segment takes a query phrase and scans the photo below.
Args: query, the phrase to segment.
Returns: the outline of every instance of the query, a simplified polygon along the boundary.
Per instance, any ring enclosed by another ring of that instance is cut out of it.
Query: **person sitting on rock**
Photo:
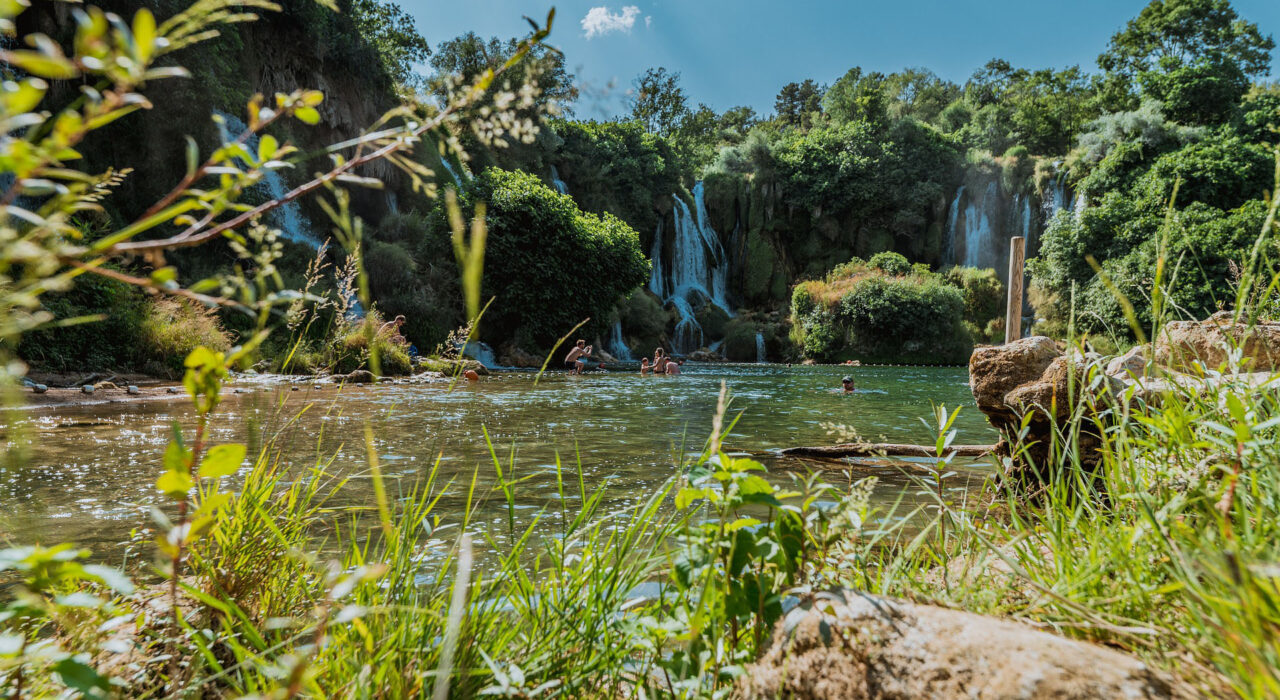
[[[593,348],[587,345],[585,340],[579,339],[565,358],[565,369],[571,372],[571,374],[582,374],[586,364],[585,359],[591,355]]]

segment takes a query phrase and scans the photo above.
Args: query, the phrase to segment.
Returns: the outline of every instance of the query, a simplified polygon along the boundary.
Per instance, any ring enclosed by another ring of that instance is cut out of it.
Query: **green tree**
[[[430,43],[417,32],[413,17],[405,12],[399,5],[388,0],[350,0],[349,11],[360,33],[377,51],[387,71],[398,84],[415,88],[424,81],[416,74],[414,66],[427,60],[431,55]]]
[[[680,74],[669,72],[663,67],[649,69],[634,81],[634,91],[631,98],[631,116],[643,124],[647,131],[669,137],[679,131],[691,112],[688,106],[688,99],[680,83]]]
[[[1171,104],[1170,113],[1178,119],[1206,123],[1222,122],[1230,115],[1224,105],[1234,104],[1247,88],[1247,78],[1265,75],[1270,69],[1271,51],[1275,45],[1271,37],[1260,32],[1258,26],[1241,18],[1227,0],[1153,0],[1139,15],[1112,37],[1105,52],[1098,57],[1098,65],[1109,74],[1103,97],[1115,107],[1138,86],[1146,94]]]
[[[608,315],[615,302],[648,280],[650,265],[642,252],[638,234],[624,222],[608,213],[599,216],[581,211],[570,197],[557,194],[532,174],[490,168],[477,177],[472,188],[460,198],[463,211],[471,211],[478,202],[487,203],[486,221],[488,228],[482,286],[483,298],[494,299],[481,324],[481,336],[494,341],[514,340],[526,348],[550,349],[559,338],[585,319],[591,320],[578,334],[588,337],[602,333],[608,327]],[[451,255],[450,230],[443,206],[433,212],[424,257],[432,259]]]
[[[837,122],[863,121],[878,125],[884,123],[888,115],[888,102],[886,77],[878,72],[864,73],[860,67],[854,67],[848,71],[827,90],[822,99],[823,112]]]
[[[793,82],[783,86],[775,100],[775,109],[777,117],[785,126],[807,127],[811,125],[812,115],[821,111],[821,104],[825,89],[810,78],[799,83]]]
[[[473,31],[438,44],[430,63],[436,74],[429,83],[430,89],[442,102],[449,98],[450,81],[461,78],[461,84],[471,84],[487,70],[495,70],[506,63],[520,49],[520,42],[514,39],[503,40],[496,37],[485,40]],[[549,105],[553,105],[561,113],[572,113],[572,105],[579,93],[574,84],[575,76],[566,70],[563,53],[543,45],[532,48],[523,60],[508,70],[502,82],[515,86],[527,84],[537,89],[531,112],[546,113]],[[490,97],[481,106],[492,102]]]

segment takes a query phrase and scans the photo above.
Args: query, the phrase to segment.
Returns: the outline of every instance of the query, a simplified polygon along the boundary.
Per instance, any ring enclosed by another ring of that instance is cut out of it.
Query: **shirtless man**
[[[680,365],[675,361],[668,358],[665,369],[665,374],[670,375],[681,375],[681,370]]]
[[[842,389],[844,393],[854,393],[855,389],[854,381],[851,376],[844,376],[841,381],[842,385]]]
[[[581,374],[585,366],[585,358],[590,356],[593,348],[591,346],[587,346],[585,340],[579,339],[566,357],[564,362],[565,368],[573,374]]]

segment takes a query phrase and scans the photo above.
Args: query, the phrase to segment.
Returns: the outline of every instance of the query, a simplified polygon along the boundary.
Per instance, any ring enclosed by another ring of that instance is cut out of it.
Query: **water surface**
[[[300,473],[332,458],[331,473],[356,476],[341,498],[348,504],[372,504],[363,435],[369,425],[392,495],[421,480],[439,458],[441,481],[468,482],[477,473],[478,493],[487,494],[474,526],[506,529],[506,503],[490,494],[497,477],[484,439],[486,430],[504,466],[514,457],[517,477],[529,477],[517,489],[517,521],[526,522],[541,510],[559,511],[555,472],[557,453],[569,470],[580,459],[589,489],[608,484],[611,508],[642,500],[676,472],[677,463],[701,452],[709,433],[722,380],[730,388],[732,414],[742,413],[725,446],[729,452],[751,453],[767,464],[775,480],[814,465],[782,458],[771,452],[788,446],[826,444],[837,440],[826,424],[847,425],[869,441],[932,443],[934,436],[919,419],[929,417],[934,403],[965,406],[958,423],[958,443],[994,442],[994,433],[974,407],[964,368],[869,367],[691,364],[680,377],[648,376],[630,372],[570,376],[519,372],[499,373],[475,384],[443,382],[315,389],[266,388],[242,380],[231,385],[249,393],[230,395],[213,424],[213,440],[248,442],[252,453],[277,433],[285,463]],[[19,434],[31,452],[25,466],[0,471],[0,529],[14,543],[73,541],[109,553],[136,527],[148,526],[159,459],[174,420],[190,429],[193,415],[184,402],[87,406],[21,414]],[[882,477],[875,496],[881,503],[919,498],[899,468],[868,466],[857,470]],[[465,491],[458,485],[441,501],[440,512],[455,518],[464,505]],[[849,396],[838,392],[840,376],[853,374],[860,392]],[[961,469],[962,477],[981,479],[985,468],[977,463]]]

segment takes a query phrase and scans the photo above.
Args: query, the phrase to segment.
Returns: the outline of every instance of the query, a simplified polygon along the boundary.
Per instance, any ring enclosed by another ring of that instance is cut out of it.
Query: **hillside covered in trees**
[[[771,115],[740,107],[716,112],[683,89],[679,75],[657,67],[636,78],[628,113],[608,122],[574,119],[578,89],[562,54],[540,46],[503,78],[514,92],[496,89],[474,108],[510,107],[508,123],[431,134],[431,146],[414,152],[428,187],[383,164],[363,173],[386,183],[379,189],[352,188],[351,210],[364,222],[359,246],[377,314],[406,316],[405,337],[427,353],[465,321],[449,215],[444,200],[426,195],[456,189],[469,220],[482,200],[490,203],[483,297],[494,302],[478,333],[502,355],[545,352],[576,325],[618,355],[640,354],[661,343],[683,354],[706,348],[740,360],[756,360],[758,336],[772,359],[812,357],[812,337],[826,337],[820,356],[888,361],[890,354],[858,352],[858,325],[883,298],[862,292],[832,299],[827,312],[793,306],[796,285],[853,269],[888,278],[883,287],[908,296],[928,287],[924,307],[946,298],[933,332],[949,358],[1002,333],[997,307],[1009,236],[1028,237],[1032,295],[1027,310],[1040,331],[1062,333],[1073,316],[1077,328],[1123,344],[1134,335],[1116,291],[1136,298],[1149,287],[1158,248],[1178,263],[1164,275],[1169,302],[1189,316],[1203,317],[1226,302],[1234,275],[1262,224],[1280,123],[1280,87],[1262,82],[1275,43],[1223,0],[1155,0],[1101,47],[1096,66],[1020,67],[994,58],[959,85],[916,66],[886,75],[854,66],[828,86],[806,77],[780,87]],[[342,0],[337,15],[300,0],[285,0],[282,10],[189,50],[182,60],[197,73],[85,154],[88,161],[147,174],[109,202],[104,216],[129,221],[180,177],[188,137],[207,150],[235,125],[251,96],[321,85],[326,94],[318,127],[281,127],[276,138],[307,150],[359,134],[405,98],[412,107],[397,118],[431,114],[448,102],[451,89],[505,63],[519,48],[515,39],[467,34],[431,45],[396,4],[374,0]],[[153,332],[155,318],[184,319],[194,334],[234,336],[244,319],[159,306],[135,289],[101,282],[48,298],[47,307],[62,319],[114,311],[102,326],[54,328],[25,336],[20,355],[47,369],[125,367],[162,371],[183,349]],[[278,273],[299,288],[332,225],[319,206],[292,206],[269,223],[284,230]],[[197,278],[238,263],[230,248],[175,255],[182,278]],[[53,2],[22,15],[26,28],[59,36],[69,11]],[[265,200],[308,175],[299,168],[262,183],[247,198]],[[319,354],[336,319],[332,309],[326,321],[308,325],[303,344]],[[861,263],[889,251],[916,266],[897,273]],[[331,269],[340,269],[347,255],[336,244],[320,251]],[[81,223],[87,237],[107,228],[88,218]],[[549,314],[548,305],[567,294],[574,302]]]

